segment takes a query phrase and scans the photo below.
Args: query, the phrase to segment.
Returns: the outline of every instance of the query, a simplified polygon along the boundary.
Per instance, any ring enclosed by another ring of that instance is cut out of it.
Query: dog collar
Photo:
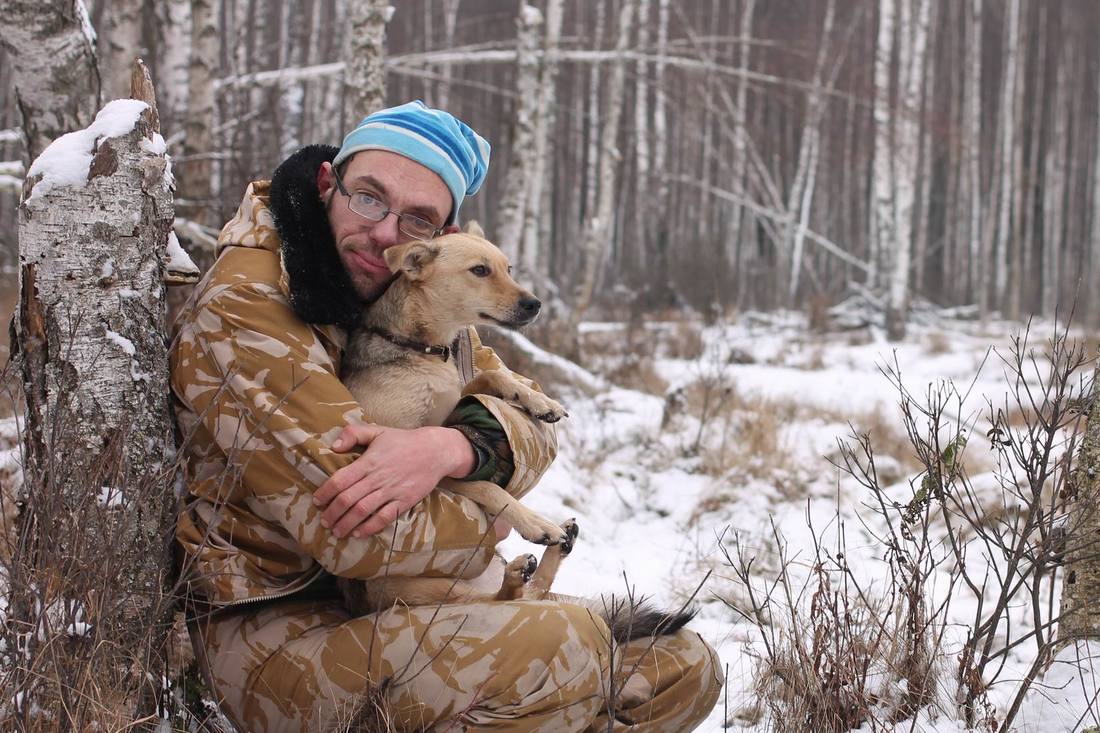
[[[381,337],[398,346],[421,353],[438,356],[445,362],[450,358],[451,348],[447,346],[425,344],[398,336],[378,327],[369,327],[368,332]]]

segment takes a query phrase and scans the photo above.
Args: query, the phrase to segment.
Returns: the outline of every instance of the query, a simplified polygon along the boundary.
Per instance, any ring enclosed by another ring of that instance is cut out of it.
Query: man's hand
[[[314,504],[324,507],[321,522],[339,538],[353,533],[357,537],[365,537],[383,530],[422,499],[445,477],[462,478],[474,469],[476,456],[468,440],[459,431],[449,428],[429,427],[407,430],[364,423],[345,427],[331,448],[337,452],[345,452],[365,444],[368,450],[351,464],[337,471],[314,493]]]

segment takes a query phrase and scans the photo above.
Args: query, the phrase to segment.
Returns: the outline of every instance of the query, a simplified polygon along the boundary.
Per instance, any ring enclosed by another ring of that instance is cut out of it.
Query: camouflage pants
[[[351,724],[372,686],[386,679],[385,706],[396,730],[436,732],[508,731],[518,733],[595,733],[609,730],[642,733],[680,733],[694,729],[715,705],[723,681],[716,654],[696,633],[686,630],[656,640],[637,640],[615,650],[613,661],[605,623],[581,607],[562,603],[526,601],[397,609],[354,619],[334,599],[266,603],[192,622],[192,633],[222,708],[244,732],[363,730]]]

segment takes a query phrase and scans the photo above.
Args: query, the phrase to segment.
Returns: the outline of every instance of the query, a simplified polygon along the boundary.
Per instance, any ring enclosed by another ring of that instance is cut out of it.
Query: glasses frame
[[[346,188],[335,166],[331,169],[339,192],[348,199],[348,209],[354,214],[375,223],[381,223],[391,212],[398,218],[398,230],[413,241],[428,242],[443,232],[443,227],[435,227],[428,236],[424,236],[407,231],[403,226],[404,222],[408,219],[416,219],[434,225],[430,221],[419,216],[398,212],[390,207],[378,197],[371,195],[384,207],[380,217],[374,218],[352,208],[353,196]]]

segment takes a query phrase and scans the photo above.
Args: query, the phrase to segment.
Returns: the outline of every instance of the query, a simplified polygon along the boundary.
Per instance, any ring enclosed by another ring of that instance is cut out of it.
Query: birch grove
[[[346,127],[372,107],[419,98],[450,107],[494,143],[493,173],[469,210],[517,256],[517,265],[565,308],[617,308],[616,286],[630,288],[641,309],[681,303],[701,312],[840,302],[857,292],[868,296],[896,336],[911,306],[967,306],[983,315],[1069,312],[1100,323],[1100,298],[1091,297],[1090,281],[1100,276],[1098,116],[1100,57],[1087,31],[1100,21],[1100,8],[1085,0],[934,3],[870,0],[836,3],[829,31],[825,1],[804,8],[749,0],[640,0],[630,36],[620,45],[622,0],[609,3],[545,0],[508,3],[506,12],[456,0],[413,0],[399,4],[357,0],[156,0],[155,23],[142,23],[137,37],[128,4],[98,1],[79,14],[80,3],[4,3],[2,18],[49,7],[68,18],[68,40],[28,43],[33,21],[7,21],[0,79],[4,88],[0,143],[0,260],[10,266],[15,253],[14,199],[29,157],[57,133],[87,124],[119,58],[146,49],[162,95],[165,135],[174,147],[182,217],[211,227],[228,218],[247,180],[267,176],[295,146],[318,142],[337,144]],[[627,70],[616,134],[610,239],[595,276],[591,305],[577,300],[586,270],[581,241],[599,206],[603,135],[613,88],[610,70],[621,61]],[[516,26],[523,6],[543,21],[533,33]],[[51,68],[61,68],[65,97],[48,91]],[[878,61],[889,39],[890,61]]]

